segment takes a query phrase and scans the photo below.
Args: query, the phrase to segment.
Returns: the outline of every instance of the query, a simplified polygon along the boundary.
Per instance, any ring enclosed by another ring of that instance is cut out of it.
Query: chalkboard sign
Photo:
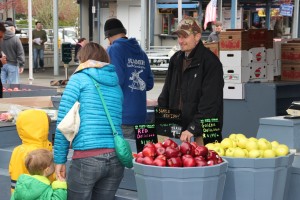
[[[180,138],[180,136],[182,129],[181,124],[180,126],[181,120],[181,112],[178,110],[164,108],[156,107],[154,108],[155,116],[155,121],[156,131],[157,135],[161,135],[166,136],[172,138]]]
[[[203,140],[204,144],[217,142],[221,142],[222,141],[222,137],[220,123],[218,118],[206,118],[200,120],[200,124],[202,128],[203,132]]]
[[[158,142],[157,135],[155,131],[155,124],[143,124],[141,125],[135,125],[134,127],[135,131],[136,141],[137,153],[143,150],[145,144],[146,144],[149,142],[156,143]]]

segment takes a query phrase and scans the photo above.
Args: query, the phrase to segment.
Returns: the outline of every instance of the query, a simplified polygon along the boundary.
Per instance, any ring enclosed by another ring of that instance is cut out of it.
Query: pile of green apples
[[[231,133],[228,138],[224,138],[220,143],[209,143],[205,145],[208,149],[216,151],[220,156],[234,157],[239,158],[272,158],[276,157],[285,156],[289,153],[289,149],[287,145],[274,141],[271,142],[264,138],[256,138],[252,137],[248,138],[243,134],[239,133]]]

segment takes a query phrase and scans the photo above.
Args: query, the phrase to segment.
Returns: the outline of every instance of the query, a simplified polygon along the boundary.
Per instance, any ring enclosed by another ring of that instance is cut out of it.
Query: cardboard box
[[[273,48],[269,48],[271,49],[266,49],[266,61],[268,65],[273,65],[274,64],[275,56],[275,52]]]
[[[220,60],[224,67],[225,66],[235,66],[237,67],[246,66],[252,62],[252,56],[249,51],[245,50],[236,50],[232,51],[220,51]]]
[[[236,66],[231,67],[223,66],[223,70],[224,76],[223,74],[224,80],[224,82],[229,83],[244,83],[249,81],[250,79],[251,69],[247,66],[240,67]]]
[[[204,43],[204,46],[211,50],[215,55],[219,57],[219,42],[207,42],[209,43]]]
[[[281,74],[281,59],[278,59],[274,60],[273,71],[274,69],[274,76],[280,76]]]
[[[296,63],[298,64],[292,64],[292,63],[290,64],[282,63],[281,74],[281,80],[288,81],[300,81],[300,64]]]
[[[245,87],[244,83],[226,83],[224,84],[223,93],[223,98],[226,99],[245,99]]]
[[[281,56],[282,62],[291,63],[300,63],[300,43],[283,43],[281,46]]]
[[[248,32],[243,29],[228,29],[224,32],[221,32],[220,35],[220,40],[219,42],[220,50],[225,50],[223,51],[230,50],[248,50]]]
[[[273,81],[274,79],[274,68],[273,64],[267,64],[267,80],[269,81]]]
[[[257,47],[249,49],[250,56],[250,60],[252,60],[252,62],[266,62],[266,48],[264,47]]]
[[[267,81],[267,64],[266,62],[264,63],[253,63],[249,64],[250,72],[250,76],[249,81]]]

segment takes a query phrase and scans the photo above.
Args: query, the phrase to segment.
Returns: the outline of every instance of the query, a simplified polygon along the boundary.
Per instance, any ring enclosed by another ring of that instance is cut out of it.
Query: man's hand
[[[24,69],[24,67],[19,67],[19,74],[23,73]]]
[[[57,164],[55,167],[56,178],[61,181],[65,181],[66,177],[66,168],[65,164]]]
[[[190,132],[187,130],[183,132],[182,131],[180,139],[183,143],[184,141],[187,142],[191,142],[191,139],[194,135]]]

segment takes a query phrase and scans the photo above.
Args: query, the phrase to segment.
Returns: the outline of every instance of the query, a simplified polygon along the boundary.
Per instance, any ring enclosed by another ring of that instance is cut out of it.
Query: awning
[[[171,8],[176,9],[178,8],[178,4],[157,4],[157,8],[162,9],[166,9]],[[195,9],[199,7],[199,4],[197,3],[190,3],[186,4],[182,4],[182,8],[185,9],[192,8],[190,9]]]

